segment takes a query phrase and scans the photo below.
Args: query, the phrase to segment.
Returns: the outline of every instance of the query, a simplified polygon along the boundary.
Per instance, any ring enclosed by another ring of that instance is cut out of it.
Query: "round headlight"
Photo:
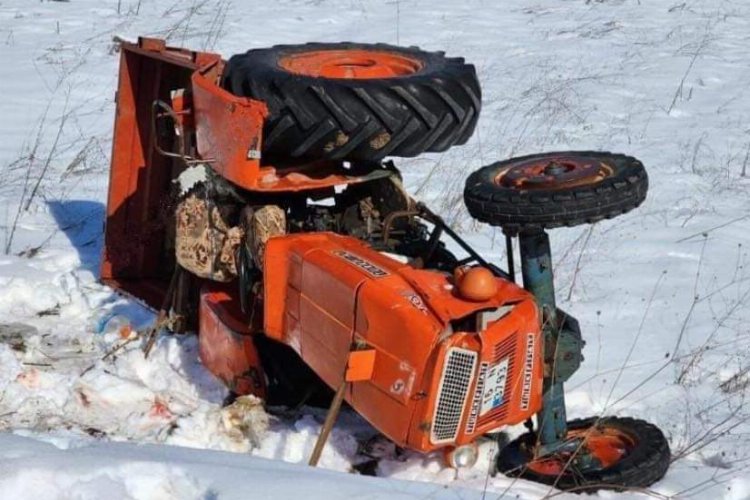
[[[478,446],[474,443],[469,443],[471,444],[464,445],[448,450],[445,456],[447,464],[451,467],[456,468],[470,468],[477,462],[478,456]]]

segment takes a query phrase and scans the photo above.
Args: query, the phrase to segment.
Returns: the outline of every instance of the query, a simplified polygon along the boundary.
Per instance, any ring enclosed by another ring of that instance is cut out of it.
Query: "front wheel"
[[[655,426],[639,419],[611,417],[593,418],[569,421],[566,443],[558,452],[542,457],[534,457],[537,441],[535,433],[526,433],[510,443],[499,452],[497,459],[497,470],[504,474],[550,485],[562,490],[581,492],[609,489],[619,490],[648,487],[665,476],[670,460],[669,446],[664,434]]]
[[[533,155],[501,161],[481,168],[470,175],[465,183],[464,198],[469,213],[477,220],[506,229],[512,232],[574,226],[612,218],[625,213],[637,207],[645,200],[648,188],[648,177],[643,164],[633,157],[602,152],[592,152],[568,151]]]

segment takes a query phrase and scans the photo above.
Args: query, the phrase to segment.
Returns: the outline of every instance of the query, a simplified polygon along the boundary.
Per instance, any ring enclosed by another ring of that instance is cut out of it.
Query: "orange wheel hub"
[[[598,160],[589,158],[572,156],[571,157],[561,156],[519,162],[510,166],[498,173],[494,180],[496,184],[515,189],[540,189],[551,190],[566,189],[571,187],[595,184],[614,174],[612,167]]]
[[[307,76],[340,79],[372,79],[398,77],[413,74],[422,69],[423,65],[419,60],[404,55],[380,51],[354,49],[350,50],[320,50],[288,55],[279,59],[278,65],[292,73]]]
[[[577,429],[568,431],[568,440],[580,440],[580,445],[577,450],[571,453],[561,453],[533,460],[528,463],[528,469],[539,474],[557,476],[569,470],[577,457],[583,457],[587,455],[595,460],[598,468],[603,469],[612,467],[629,454],[636,446],[635,438],[624,432],[617,429],[604,427],[592,427],[585,429]]]

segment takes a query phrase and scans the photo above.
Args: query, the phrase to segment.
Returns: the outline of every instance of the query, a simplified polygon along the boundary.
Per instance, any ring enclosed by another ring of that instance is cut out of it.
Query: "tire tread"
[[[427,151],[443,151],[454,145],[464,144],[473,133],[481,107],[481,93],[474,66],[464,62],[463,58],[446,58],[443,54],[381,44],[368,45],[347,43],[331,44],[312,43],[299,46],[277,46],[267,49],[255,49],[229,59],[221,82],[230,92],[266,102],[270,112],[265,125],[264,154],[275,158],[380,160],[387,155],[412,157]],[[392,78],[354,80],[317,78],[291,74],[274,63],[281,55],[292,52],[328,49],[368,48],[400,53],[422,60],[424,69],[413,74]]]

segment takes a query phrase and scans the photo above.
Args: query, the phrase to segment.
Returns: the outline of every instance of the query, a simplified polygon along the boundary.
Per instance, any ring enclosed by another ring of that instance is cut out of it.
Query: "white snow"
[[[742,0],[392,0],[295,0],[232,2],[225,0],[86,0],[54,1],[0,0],[0,325],[0,479],[0,496],[8,498],[237,498],[427,496],[473,498],[486,488],[490,497],[541,498],[550,489],[528,482],[485,476],[492,445],[483,443],[479,465],[459,474],[441,467],[439,457],[412,454],[381,462],[376,479],[346,474],[359,459],[357,443],[375,432],[351,412],[342,416],[317,471],[304,467],[324,415],[312,409],[290,418],[272,418],[256,448],[251,437],[240,433],[222,405],[226,390],[199,365],[194,337],[162,338],[147,361],[134,342],[109,360],[101,357],[121,340],[117,332],[95,334],[97,321],[107,314],[125,315],[136,329],[150,323],[152,313],[97,283],[118,59],[112,37],[162,36],[173,44],[218,51],[226,56],[254,47],[311,41],[380,41],[440,50],[476,63],[483,88],[483,108],[477,132],[467,146],[398,162],[410,191],[439,211],[491,260],[503,261],[502,233],[470,221],[461,203],[463,181],[470,170],[495,160],[544,150],[601,149],[633,154],[650,170],[650,199],[634,213],[593,226],[552,231],[557,289],[561,307],[578,317],[584,332],[586,362],[566,387],[570,418],[602,413],[646,418],[665,430],[676,458],[665,479],[652,487],[655,496],[750,499],[750,413],[743,403],[750,380],[748,248],[750,244],[750,159],[750,4]],[[645,493],[599,493],[602,498],[643,498]]]
[[[333,500],[356,498],[373,499],[386,497],[396,499],[427,497],[439,499],[460,498],[479,498],[480,493],[457,489],[447,490],[437,485],[364,477],[320,469],[312,473],[302,466],[252,457],[245,454],[232,454],[172,447],[118,443],[101,443],[64,450],[54,445],[25,437],[5,435],[0,453],[3,468],[0,472],[0,490],[4,498],[86,499],[115,498],[150,499],[291,499],[323,497]]]

